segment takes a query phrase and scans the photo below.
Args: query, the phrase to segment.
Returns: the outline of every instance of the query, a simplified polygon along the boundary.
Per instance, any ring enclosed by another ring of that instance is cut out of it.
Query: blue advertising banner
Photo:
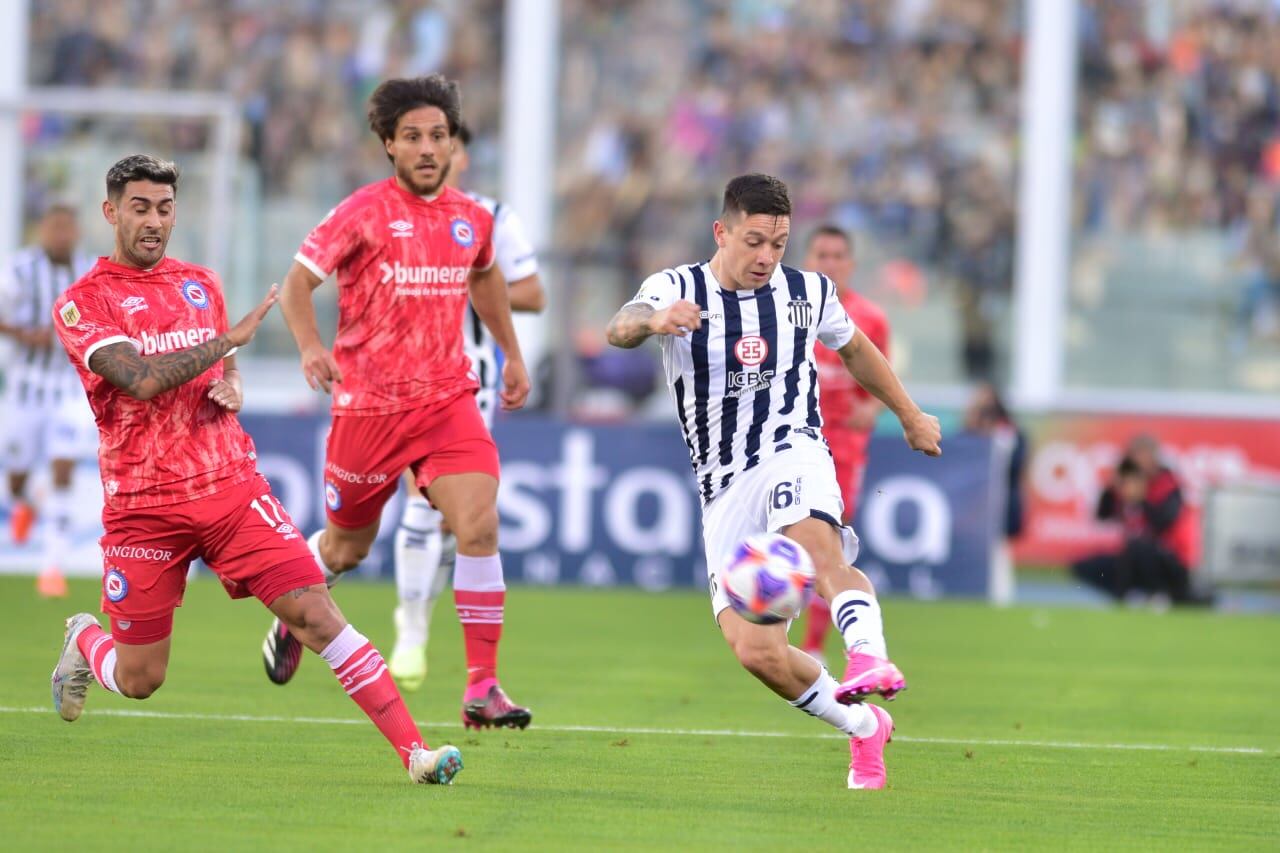
[[[650,590],[706,584],[698,502],[684,444],[674,424],[577,425],[533,417],[500,418],[494,432],[504,460],[499,500],[503,564],[510,581],[538,584],[633,585]],[[999,497],[993,489],[991,445],[986,439],[962,436],[945,440],[945,456],[935,460],[910,452],[899,438],[877,437],[872,441],[862,500],[854,525],[863,543],[858,566],[872,576],[880,590],[919,597],[986,596]],[[301,529],[310,531],[323,522],[323,446],[328,417],[246,415],[242,420],[257,444],[261,468]],[[385,509],[379,542],[360,572],[372,575],[391,574],[391,542],[400,513],[400,496]]]

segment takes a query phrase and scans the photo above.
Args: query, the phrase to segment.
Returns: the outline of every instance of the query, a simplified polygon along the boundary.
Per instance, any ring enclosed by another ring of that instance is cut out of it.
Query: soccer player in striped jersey
[[[7,369],[4,411],[11,415],[0,420],[0,463],[8,472],[9,497],[12,501],[11,536],[17,545],[27,541],[36,515],[26,493],[31,468],[47,459],[51,463],[51,488],[44,502],[45,524],[43,567],[37,581],[37,590],[46,597],[66,596],[66,582],[61,573],[71,528],[73,475],[77,460],[96,456],[97,435],[92,416],[80,390],[77,375],[56,341],[51,320],[52,305],[67,288],[93,266],[93,258],[75,249],[80,237],[76,208],[69,201],[55,200],[48,205],[39,221],[37,243],[17,252],[5,270],[13,296],[0,324],[0,333],[16,341],[17,349]]]
[[[780,265],[790,232],[790,200],[784,183],[765,174],[735,177],[726,187],[722,214],[712,227],[718,251],[708,262],[666,270],[650,276],[608,325],[610,343],[628,349],[659,335],[667,377],[702,499],[704,538],[713,611],[725,639],[744,668],[795,707],[830,724],[850,736],[849,788],[879,788],[885,785],[883,754],[894,725],[884,709],[861,701],[876,692],[889,700],[906,685],[901,672],[888,660],[879,605],[871,582],[851,564],[857,553],[857,536],[840,522],[844,506],[828,446],[823,437],[814,343],[837,350],[849,373],[900,419],[908,446],[932,456],[941,455],[939,422],[914,403],[880,352],[852,322],[829,278]],[[810,656],[788,644],[786,624],[756,625],[735,614],[716,576],[736,545],[748,535],[765,531],[786,534],[810,552],[817,573],[816,590],[829,604],[848,651],[848,664],[841,684]]]
[[[400,526],[395,534],[395,572],[398,600],[395,612],[396,643],[388,665],[393,676],[404,690],[417,690],[427,675],[426,649],[434,605],[452,576],[457,550],[456,538],[442,517],[415,485],[410,471],[404,477],[407,493]],[[497,266],[507,282],[511,311],[537,313],[545,307],[546,298],[539,274],[537,255],[517,214],[509,206],[474,192],[465,193],[494,216],[493,239]],[[480,387],[474,397],[486,426],[491,430],[500,382],[499,352],[479,316],[468,301],[463,329],[464,349]],[[450,171],[444,183],[457,189],[469,166],[470,128],[464,123],[459,125]]]

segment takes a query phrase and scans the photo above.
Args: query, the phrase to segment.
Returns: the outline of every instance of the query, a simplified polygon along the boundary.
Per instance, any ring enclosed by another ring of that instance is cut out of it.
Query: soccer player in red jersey
[[[500,402],[505,410],[522,407],[529,392],[528,376],[513,328],[506,283],[494,265],[493,216],[474,200],[446,184],[461,118],[457,84],[440,76],[385,81],[370,97],[369,121],[393,166],[394,176],[359,189],[339,204],[305,239],[285,279],[280,306],[300,351],[303,372],[310,386],[332,394],[332,423],[325,460],[326,527],[307,540],[332,581],[357,566],[375,541],[383,507],[396,491],[399,475],[405,468],[456,535],[455,604],[463,627],[468,673],[461,716],[466,725],[527,727],[532,712],[511,702],[497,682],[496,661],[504,614],[505,586],[497,544],[499,456],[474,400],[478,384],[464,349],[463,318],[468,300],[506,356]],[[264,662],[270,680],[282,684],[291,679],[299,664],[298,644],[281,620],[275,620],[264,644]],[[311,293],[336,272],[340,316],[332,353],[324,346],[317,328]]]
[[[218,277],[209,270],[164,255],[176,216],[177,166],[147,155],[134,155],[117,162],[108,173],[104,215],[115,231],[115,250],[55,301],[54,327],[80,376],[100,431],[100,466],[105,491],[103,609],[112,622],[108,634],[88,612],[68,618],[64,645],[51,679],[54,708],[69,722],[80,717],[91,681],[129,698],[146,699],[163,684],[168,662],[174,609],[181,604],[190,562],[199,556],[215,571],[231,598],[257,597],[308,647],[326,659],[345,690],[396,749],[414,782],[449,783],[461,767],[461,755],[453,746],[427,749],[378,651],[340,613],[304,540],[256,467],[254,445],[235,417],[242,404],[241,382],[233,352],[248,343],[277,298],[275,286],[259,306],[230,328]]]
[[[883,404],[852,378],[835,351],[819,347],[816,351],[820,388],[820,405],[824,434],[833,455],[837,479],[844,501],[846,523],[852,522],[867,462],[867,446]],[[862,330],[885,357],[889,358],[889,326],[887,317],[881,308],[855,290],[851,283],[856,268],[852,236],[839,226],[824,223],[810,234],[803,267],[826,275],[835,284],[842,304],[858,329]],[[810,606],[802,649],[822,662],[825,637],[831,625],[830,611],[826,602],[816,595]]]

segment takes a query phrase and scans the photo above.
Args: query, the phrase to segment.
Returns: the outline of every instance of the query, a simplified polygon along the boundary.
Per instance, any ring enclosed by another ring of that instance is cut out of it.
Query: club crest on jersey
[[[205,288],[196,281],[188,279],[182,283],[181,288],[184,299],[191,305],[200,310],[206,310],[209,304],[209,300]]]
[[[127,596],[128,592],[128,581],[119,569],[111,568],[104,577],[104,590],[108,599],[113,602],[119,602]]]
[[[59,315],[65,326],[70,327],[75,327],[81,318],[81,315],[74,301],[68,301],[60,310]]]
[[[336,485],[331,481],[326,480],[325,485],[325,496],[326,504],[331,511],[336,511],[340,509],[342,505],[342,501],[340,492]]]
[[[751,335],[742,337],[735,345],[734,350],[735,356],[740,363],[746,366],[756,366],[764,362],[770,350],[767,342],[763,337]]]
[[[792,325],[800,327],[807,327],[811,325],[812,321],[812,305],[808,300],[800,299],[788,301],[788,316]]]
[[[451,234],[455,242],[460,246],[464,248],[469,248],[474,244],[475,238],[475,234],[472,226],[467,220],[458,218],[452,221],[450,228]]]

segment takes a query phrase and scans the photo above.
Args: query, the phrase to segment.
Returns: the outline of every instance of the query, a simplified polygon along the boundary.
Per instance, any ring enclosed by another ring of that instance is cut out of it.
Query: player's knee
[[[496,508],[489,508],[486,510],[461,519],[455,519],[453,530],[460,552],[496,553],[498,541],[498,514]]]
[[[370,552],[370,544],[348,541],[338,541],[325,555],[325,562],[329,569],[336,573],[342,573],[356,568]]]
[[[733,651],[742,666],[753,675],[760,679],[768,681],[775,680],[787,671],[787,649],[785,645],[776,646],[742,643],[733,645]]]
[[[115,675],[117,688],[121,694],[129,698],[141,700],[149,697],[153,694],[163,685],[165,678],[165,668],[161,666],[148,666],[135,669],[125,670],[118,669]]]

